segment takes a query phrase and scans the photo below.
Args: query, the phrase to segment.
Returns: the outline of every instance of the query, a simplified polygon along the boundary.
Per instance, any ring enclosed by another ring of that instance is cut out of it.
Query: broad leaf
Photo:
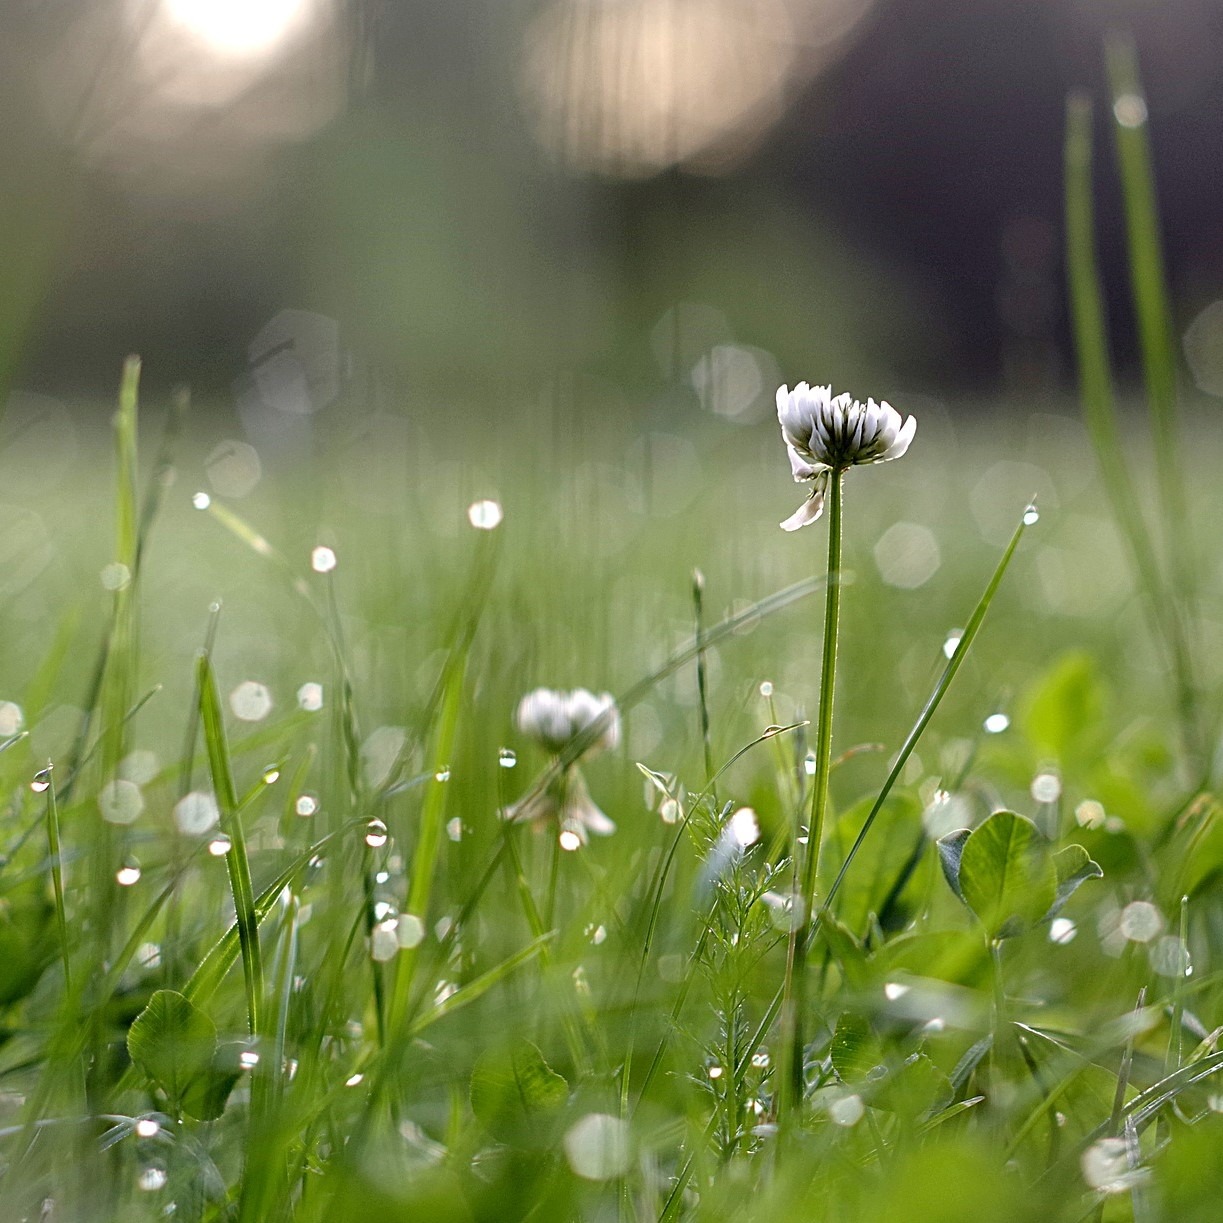
[[[473,1070],[470,1095],[473,1112],[491,1136],[509,1145],[532,1147],[547,1146],[553,1140],[556,1117],[568,1098],[568,1082],[549,1067],[538,1048],[524,1041],[507,1050],[490,1050],[478,1059]]]
[[[1048,850],[1048,843],[1031,821],[1012,812],[1002,811],[992,815],[966,838],[960,858],[958,881],[963,899],[981,921],[991,938],[1013,937],[1041,921],[1053,906],[1057,890],[1057,875]]]
[[[865,1016],[846,1011],[838,1020],[832,1042],[830,1054],[833,1066],[842,1081],[851,1084],[861,1083],[869,1077],[871,1071],[883,1061],[882,1049]]]
[[[1055,901],[1051,907],[1050,916],[1059,911],[1081,884],[1092,878],[1099,878],[1103,876],[1103,872],[1099,864],[1092,860],[1085,848],[1077,843],[1073,843],[1054,853],[1053,860],[1057,880]]]
[[[210,1072],[217,1045],[217,1033],[214,1023],[183,995],[174,991],[160,990],[153,994],[148,1004],[132,1024],[127,1037],[127,1047],[133,1062],[177,1105],[182,1105],[193,1082]]]

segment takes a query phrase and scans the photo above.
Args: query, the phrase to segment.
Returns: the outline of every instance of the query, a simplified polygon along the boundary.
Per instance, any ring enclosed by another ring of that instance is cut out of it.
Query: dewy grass
[[[498,440],[496,499],[466,450],[446,466],[443,439],[408,457],[416,495],[389,511],[378,500],[369,448],[303,487],[268,479],[247,504],[188,506],[197,459],[172,413],[151,484],[141,479],[134,363],[126,368],[116,433],[116,541],[63,487],[36,505],[73,500],[73,533],[20,596],[85,591],[58,623],[6,593],[0,634],[0,1218],[362,1223],[418,1217],[439,1223],[780,1220],[1037,1223],[1214,1219],[1222,1171],[1218,810],[1185,786],[1176,736],[1157,717],[1130,597],[1097,546],[1100,490],[1059,448],[960,431],[954,464],[920,447],[893,478],[861,479],[850,462],[885,459],[904,431],[882,408],[803,389],[786,437],[792,473],[814,493],[788,522],[827,518],[826,574],[778,533],[763,502],[776,465],[752,458],[743,425],[694,427],[700,477],[666,471],[675,512],[598,517],[589,483],[633,439],[631,422],[603,421],[598,438],[562,454]],[[1067,202],[1084,397],[1111,496],[1124,485],[1092,253],[1082,113],[1071,121]],[[1010,506],[994,505],[992,474],[1001,452],[1047,470],[1054,494],[1008,534]],[[937,540],[939,565],[919,588],[891,584],[886,548],[871,548],[901,521]],[[963,848],[991,820],[1026,831],[988,859]],[[795,606],[823,591],[823,641]],[[1167,590],[1157,531],[1144,592]],[[256,680],[271,702],[254,715],[237,697]],[[852,498],[843,581],[841,475]],[[993,912],[987,880],[1027,917]],[[1002,550],[982,595],[985,547]]]

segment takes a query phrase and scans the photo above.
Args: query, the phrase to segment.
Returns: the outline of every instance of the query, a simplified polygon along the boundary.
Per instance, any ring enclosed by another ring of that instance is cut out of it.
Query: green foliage
[[[237,1078],[236,1072],[228,1072],[215,1066],[218,1042],[216,1027],[208,1017],[179,992],[159,989],[153,995],[127,1032],[127,1049],[134,1065],[163,1092],[172,1107],[198,1120],[214,1120],[222,1114],[228,1094]]]
[[[990,939],[1010,938],[1023,933],[1059,910],[1079,886],[1089,878],[1101,877],[1102,871],[1081,846],[1072,844],[1053,854],[1050,843],[1029,819],[1008,811],[997,811],[972,832],[963,829],[940,839],[938,852],[950,887],[978,917]]]
[[[473,1112],[486,1131],[499,1141],[513,1146],[530,1148],[547,1147],[556,1140],[559,1114],[569,1097],[569,1086],[564,1077],[552,1070],[537,1047],[524,1040],[507,1049],[493,1049],[482,1054],[476,1063],[471,1076],[470,1097]]]

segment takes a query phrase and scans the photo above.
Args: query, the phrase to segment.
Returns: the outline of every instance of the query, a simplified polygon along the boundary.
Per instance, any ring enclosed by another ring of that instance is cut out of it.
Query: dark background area
[[[230,402],[251,361],[250,342],[282,308],[314,311],[338,321],[348,383],[442,404],[506,385],[525,392],[562,369],[584,371],[649,394],[659,379],[657,328],[678,303],[697,303],[718,313],[735,339],[771,353],[786,377],[876,378],[880,385],[958,398],[1056,397],[1073,387],[1061,259],[1061,126],[1067,90],[1086,87],[1097,99],[1099,210],[1115,345],[1123,368],[1132,363],[1123,231],[1107,133],[1102,38],[1112,24],[1133,30],[1144,71],[1174,302],[1184,325],[1223,288],[1223,6],[1207,0],[1128,4],[1063,0],[879,0],[818,55],[798,24],[787,52],[795,63],[771,120],[711,165],[701,156],[645,169],[550,151],[535,139],[522,65],[543,5],[431,0],[328,8],[323,25],[239,91],[202,106],[163,103],[131,67],[144,36],[119,4],[41,0],[0,9],[3,180],[0,184],[0,359],[8,386],[60,395],[108,394],[123,353],[141,351],[152,388],[189,380],[202,401]],[[579,117],[593,59],[579,46],[593,29],[571,14],[562,82]],[[700,42],[679,37],[671,51],[701,77]],[[199,49],[184,46],[185,65],[162,73],[203,71]],[[650,50],[627,36],[617,64]],[[820,0],[803,0],[805,17],[818,22]]]

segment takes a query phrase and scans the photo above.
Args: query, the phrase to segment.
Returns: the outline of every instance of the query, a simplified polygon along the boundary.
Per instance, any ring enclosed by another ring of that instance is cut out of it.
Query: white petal
[[[790,461],[793,476],[796,482],[802,482],[814,478],[821,468],[803,456],[791,443],[787,440],[787,451]]]
[[[880,455],[880,462],[902,457],[909,447],[915,433],[917,423],[915,417],[911,416],[905,420],[892,444]]]
[[[791,533],[817,520],[822,513],[825,497],[825,491],[827,480],[825,472],[822,479],[818,479],[809,498],[804,502],[794,514],[780,524],[781,529]]]

